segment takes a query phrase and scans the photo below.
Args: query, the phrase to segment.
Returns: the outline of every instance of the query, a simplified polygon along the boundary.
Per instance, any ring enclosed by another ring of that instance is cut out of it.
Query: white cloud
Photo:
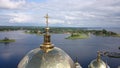
[[[17,9],[21,7],[25,4],[25,1],[23,0],[14,1],[10,0],[0,0],[0,8],[13,9]]]
[[[77,18],[78,17],[69,16],[65,16],[65,19],[70,20],[76,20]]]
[[[9,20],[9,22],[14,23],[28,23],[29,22],[30,23],[31,22],[33,18],[29,15],[22,13],[13,13],[8,15],[12,16],[11,17]]]
[[[55,19],[51,19],[49,20],[50,24],[62,23],[64,23],[64,21],[63,20]]]
[[[0,0],[0,8],[4,8],[15,9],[17,10],[12,10],[2,9],[6,12],[3,13],[7,13],[12,15],[9,16],[11,16],[9,21],[11,22],[18,23],[34,22],[34,24],[38,23],[38,22],[42,24],[45,22],[45,19],[43,18],[46,13],[48,13],[50,16],[51,17],[49,21],[52,25],[56,24],[60,25],[73,26],[78,26],[77,24],[78,24],[82,26],[96,26],[94,25],[104,26],[102,25],[110,26],[112,22],[113,23],[115,22],[119,24],[120,20],[119,21],[120,13],[120,4],[119,6],[120,0],[47,0],[40,2],[36,2],[36,0],[34,0],[31,2],[28,1],[30,0],[25,1],[25,0],[7,0]],[[25,5],[24,6],[24,7],[21,6]],[[22,7],[24,9],[21,9]],[[76,24],[75,24],[73,23],[77,23]],[[20,6],[21,8],[19,8]],[[13,14],[11,14],[12,12]],[[1,18],[0,20],[2,20]],[[116,26],[118,26],[117,24]],[[29,13],[31,14],[28,14]]]

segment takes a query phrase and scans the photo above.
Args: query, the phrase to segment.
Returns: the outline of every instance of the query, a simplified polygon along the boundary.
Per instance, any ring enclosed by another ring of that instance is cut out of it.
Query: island
[[[67,39],[85,39],[89,38],[89,34],[85,33],[72,33],[71,35],[66,38]]]
[[[6,37],[5,38],[0,40],[0,43],[6,43],[15,42],[15,40],[14,39],[10,39]]]
[[[90,33],[91,34],[96,36],[109,37],[120,37],[120,34],[118,34],[114,32],[105,30],[106,29],[101,29],[103,30],[82,30],[70,33],[71,35],[66,38],[67,39],[85,39],[89,38]]]
[[[111,37],[120,37],[120,34],[118,34],[114,32],[105,30],[105,29],[101,30],[93,30],[90,32],[94,35],[98,36]]]

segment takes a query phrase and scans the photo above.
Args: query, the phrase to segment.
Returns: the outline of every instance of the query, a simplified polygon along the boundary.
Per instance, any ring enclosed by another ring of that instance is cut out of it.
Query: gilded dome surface
[[[19,62],[18,68],[75,68],[75,65],[73,61],[67,54],[68,53],[66,53],[62,50],[60,48],[54,47],[52,50],[47,53],[46,53],[42,50],[39,48],[35,48],[37,49],[32,50],[24,57],[20,63]]]

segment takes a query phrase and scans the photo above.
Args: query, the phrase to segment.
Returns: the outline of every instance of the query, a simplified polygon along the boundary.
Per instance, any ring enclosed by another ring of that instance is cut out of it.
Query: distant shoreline
[[[89,34],[92,34],[96,36],[109,37],[120,37],[120,34],[112,31],[106,30],[109,28],[104,29],[101,27],[83,27],[85,28],[81,27],[50,27],[50,33],[53,34],[71,34],[71,35],[72,36],[70,36],[65,39],[85,39],[89,38]],[[0,26],[0,31],[6,31],[4,32],[11,31],[24,30],[25,33],[28,34],[33,34],[40,35],[40,36],[44,34],[45,33],[44,28],[45,27],[35,26],[2,26],[1,28]],[[72,35],[72,34],[76,34],[78,35]]]

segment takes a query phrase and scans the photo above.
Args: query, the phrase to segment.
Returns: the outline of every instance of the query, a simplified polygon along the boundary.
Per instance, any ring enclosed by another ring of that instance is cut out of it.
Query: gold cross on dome
[[[47,13],[45,17],[46,19],[46,25],[48,28],[48,19],[49,17]]]

